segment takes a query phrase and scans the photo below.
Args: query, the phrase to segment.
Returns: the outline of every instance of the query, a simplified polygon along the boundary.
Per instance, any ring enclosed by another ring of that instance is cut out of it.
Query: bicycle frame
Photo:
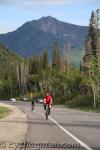
[[[32,110],[32,112],[35,106],[35,104],[32,104],[31,106]]]
[[[46,116],[46,120],[48,120],[48,117],[50,113],[50,106],[48,105],[46,105],[46,110],[45,114]]]

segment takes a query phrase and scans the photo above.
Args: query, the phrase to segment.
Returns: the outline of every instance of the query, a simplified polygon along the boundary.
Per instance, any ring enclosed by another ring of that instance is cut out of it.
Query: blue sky
[[[100,0],[0,0],[0,33],[6,33],[12,31],[16,29],[23,24],[28,21],[34,20],[40,18],[44,16],[50,16],[55,17],[60,20],[74,24],[81,25],[88,25],[90,16],[93,9],[94,11],[99,8],[100,10]]]

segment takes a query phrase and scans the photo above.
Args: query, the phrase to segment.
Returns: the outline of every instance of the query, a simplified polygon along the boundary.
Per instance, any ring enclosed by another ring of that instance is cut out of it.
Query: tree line
[[[0,99],[5,99],[15,96],[20,95],[24,93],[26,85],[26,81],[28,76],[28,65],[27,60],[26,60],[20,56],[14,53],[5,47],[4,45],[0,44]],[[24,88],[24,91],[23,90]]]
[[[89,25],[88,34],[86,40],[84,50],[85,48],[85,54],[83,58],[83,60],[80,65],[80,69],[78,69],[70,63],[68,50],[68,46],[66,43],[63,50],[60,49],[60,44],[56,41],[53,46],[52,50],[52,54],[51,59],[48,53],[48,49],[45,49],[43,54],[39,55],[35,55],[31,57],[26,59],[21,57],[16,54],[9,52],[10,51],[3,46],[0,46],[0,72],[1,70],[0,77],[0,97],[7,97],[28,95],[28,93],[32,92],[35,100],[39,97],[43,97],[46,93],[46,92],[50,92],[52,95],[54,99],[54,103],[61,104],[66,104],[67,106],[74,107],[84,107],[84,106],[97,108],[95,107],[100,107],[100,27],[99,23],[100,19],[100,11],[99,9],[95,11],[97,12],[92,12]]]
[[[91,15],[89,26],[88,34],[85,45],[85,51],[86,51],[85,55],[83,59],[83,73],[85,77],[86,79],[87,77],[87,93],[91,92],[90,91],[90,89],[93,95],[93,105],[95,109],[99,104],[100,106],[100,11],[98,8],[95,13],[94,10]]]

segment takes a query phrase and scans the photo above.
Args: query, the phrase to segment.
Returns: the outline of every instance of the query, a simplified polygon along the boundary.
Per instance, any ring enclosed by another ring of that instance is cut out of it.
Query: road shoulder
[[[5,144],[1,145],[3,144],[0,144],[0,150],[1,150],[3,145],[4,148],[5,145],[5,148],[9,149],[8,147],[14,143],[16,143],[16,144],[20,142],[24,141],[25,135],[26,135],[28,126],[27,121],[27,115],[18,108],[14,106],[1,103],[0,102],[0,106],[7,107],[12,110],[12,111],[7,117],[0,119],[0,143],[3,143]]]

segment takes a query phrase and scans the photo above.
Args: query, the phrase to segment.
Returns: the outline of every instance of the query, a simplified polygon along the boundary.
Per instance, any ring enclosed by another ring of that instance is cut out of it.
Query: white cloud
[[[0,4],[19,4],[32,5],[43,5],[56,4],[65,4],[76,1],[77,0],[0,0]]]
[[[100,2],[100,0],[0,0],[0,4],[14,4],[29,5],[56,5],[54,4],[58,5],[65,4],[70,4],[78,2],[96,2],[94,3],[99,2]]]
[[[25,1],[24,4],[27,5],[33,5],[31,4],[36,5],[56,5],[54,4],[58,5],[71,3],[77,0],[31,0],[29,1]]]

